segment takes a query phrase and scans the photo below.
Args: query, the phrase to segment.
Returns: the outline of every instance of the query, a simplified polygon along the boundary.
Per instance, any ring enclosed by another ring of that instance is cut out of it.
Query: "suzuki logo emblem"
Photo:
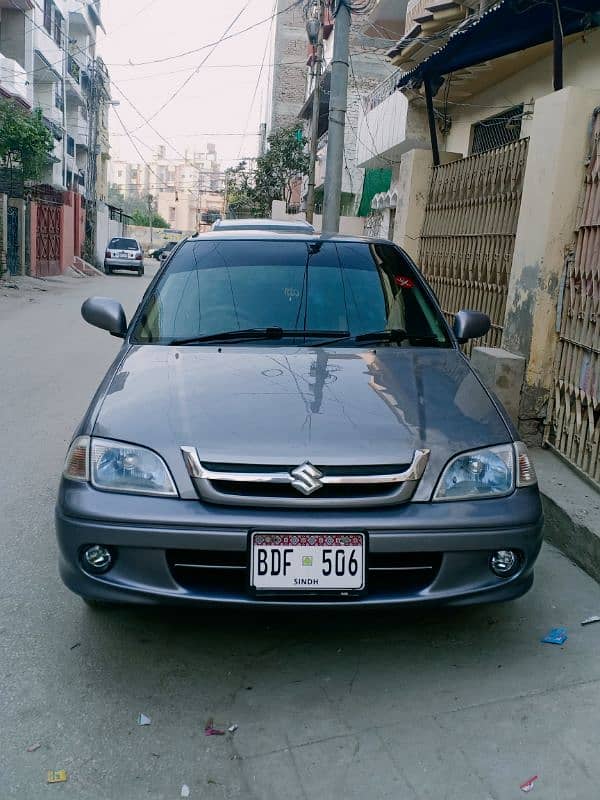
[[[306,462],[290,471],[291,485],[300,492],[307,496],[320,489],[323,485],[320,479],[323,477],[323,474],[309,462]]]

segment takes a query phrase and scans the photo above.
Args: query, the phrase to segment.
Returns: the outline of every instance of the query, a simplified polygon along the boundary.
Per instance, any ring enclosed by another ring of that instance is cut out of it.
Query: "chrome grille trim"
[[[337,498],[319,498],[317,489],[314,494],[282,497],[262,496],[259,491],[237,494],[219,490],[219,483],[240,484],[240,490],[247,484],[283,485],[294,487],[297,467],[285,470],[278,468],[262,471],[255,467],[245,472],[239,464],[237,470],[226,470],[208,469],[201,463],[196,447],[182,446],[181,452],[188,471],[202,499],[208,502],[225,505],[318,508],[381,506],[402,503],[410,499],[427,465],[430,451],[425,449],[416,449],[410,466],[399,472],[388,471],[365,474],[327,474],[325,467],[320,467],[319,482],[322,486],[357,487],[356,495]],[[382,486],[381,494],[360,495],[360,485],[368,488]],[[335,470],[339,472],[343,467],[336,466]]]

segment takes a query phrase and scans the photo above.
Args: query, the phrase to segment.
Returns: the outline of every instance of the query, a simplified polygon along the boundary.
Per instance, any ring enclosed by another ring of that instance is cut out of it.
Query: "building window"
[[[497,148],[519,139],[521,134],[521,127],[524,105],[520,104],[505,111],[476,123],[472,128],[471,154],[473,155]]]
[[[58,46],[62,48],[62,26],[63,20],[62,16],[58,10],[55,10],[54,19],[54,39]]]
[[[44,27],[49,34],[51,34],[52,26],[52,0],[44,0],[44,12],[43,23]]]

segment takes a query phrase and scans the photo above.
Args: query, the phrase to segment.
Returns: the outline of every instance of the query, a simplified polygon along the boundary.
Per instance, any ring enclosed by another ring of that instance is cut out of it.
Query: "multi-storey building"
[[[314,52],[308,41],[303,6],[297,5],[278,15],[276,24],[272,86],[271,129],[295,123],[306,125],[306,134],[310,136],[315,76],[313,68]],[[357,129],[359,114],[364,100],[378,83],[391,72],[391,68],[381,56],[381,41],[367,38],[359,28],[353,27],[351,35],[350,49],[351,53],[345,135],[344,167],[342,183],[342,212],[351,215],[357,211],[362,193],[363,171],[357,164]],[[321,105],[318,123],[319,141],[316,171],[316,185],[317,197],[322,194],[325,177],[329,120],[329,92],[331,76],[331,63],[335,38],[335,22],[330,3],[326,1],[324,20],[324,60],[321,81]],[[288,5],[284,0],[280,0],[281,11]]]
[[[182,158],[168,158],[164,146],[159,147],[153,159],[144,163],[132,163],[116,160],[111,163],[111,183],[124,197],[146,200],[151,196],[151,201],[157,213],[166,220],[172,228],[184,231],[196,231],[208,217],[223,213],[225,178],[219,163],[215,145],[209,142],[204,150],[184,153]]]
[[[106,119],[109,98],[107,69],[96,60],[96,39],[98,27],[102,27],[99,0],[84,2],[80,0],[0,0],[0,95],[14,99],[26,108],[40,108],[55,140],[52,162],[42,177],[43,182],[59,189],[73,189],[90,197],[94,194],[93,187],[86,187],[86,174],[90,171],[89,140],[94,131],[90,123],[90,111],[92,106],[99,117]],[[104,156],[108,156],[108,142],[105,136],[100,143]],[[99,79],[105,90],[95,94],[95,83]]]
[[[53,135],[54,147],[48,164],[37,182],[45,188],[34,187],[33,193],[44,197],[52,206],[47,213],[33,214],[32,221],[42,220],[48,226],[52,255],[37,269],[54,271],[68,265],[74,253],[80,255],[87,215],[87,236],[93,238],[97,198],[107,195],[107,161],[109,157],[108,124],[108,108],[110,103],[109,80],[106,68],[96,54],[97,31],[102,25],[99,0],[0,0],[0,96],[17,103],[25,109],[41,109],[44,123]],[[36,260],[36,252],[49,252],[46,241],[31,245],[32,261]],[[54,233],[57,229],[74,240],[62,242]]]

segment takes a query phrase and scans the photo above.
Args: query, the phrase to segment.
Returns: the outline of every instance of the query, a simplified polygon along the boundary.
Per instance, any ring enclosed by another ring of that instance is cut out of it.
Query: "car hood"
[[[181,458],[180,446],[196,446],[202,461],[227,463],[297,465],[309,460],[318,465],[410,464],[416,448],[428,448],[432,454],[417,495],[427,499],[446,461],[458,452],[512,440],[501,415],[459,351],[450,349],[384,347],[375,349],[284,348],[265,344],[252,346],[198,347],[133,346],[113,369],[93,427],[93,435],[145,445],[160,453],[168,462],[183,497],[195,495]]]

